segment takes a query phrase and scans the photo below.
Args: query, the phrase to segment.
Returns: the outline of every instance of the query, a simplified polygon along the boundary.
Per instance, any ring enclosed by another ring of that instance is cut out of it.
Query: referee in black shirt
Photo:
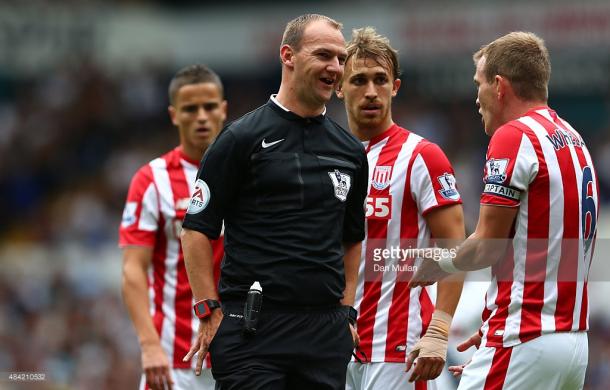
[[[364,203],[367,191],[368,171],[367,159],[362,145],[348,132],[327,117],[325,107],[343,74],[346,51],[340,24],[326,16],[309,14],[294,19],[286,26],[280,51],[282,66],[282,80],[279,92],[264,105],[242,117],[225,128],[202,160],[194,193],[183,224],[182,241],[186,265],[200,321],[199,339],[184,360],[190,359],[198,351],[197,374],[201,369],[203,359],[209,348],[212,358],[212,371],[219,389],[344,389],[346,368],[358,334],[350,323],[361,250],[360,242],[364,237]],[[263,304],[255,332],[244,332],[244,305],[249,289],[256,280],[262,286]],[[218,238],[225,220],[225,253],[218,290],[222,306],[220,311],[214,287],[211,246],[209,240]]]

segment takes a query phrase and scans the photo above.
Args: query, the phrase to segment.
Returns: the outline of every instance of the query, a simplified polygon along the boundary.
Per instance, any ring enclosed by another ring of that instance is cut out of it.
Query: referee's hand
[[[359,346],[360,340],[360,339],[359,335],[355,326],[351,324],[349,324],[349,326],[352,337],[354,348],[356,348]]]
[[[222,310],[216,308],[209,317],[200,320],[198,335],[195,343],[191,347],[187,355],[183,359],[184,363],[188,361],[197,353],[197,363],[195,369],[195,373],[198,377],[201,374],[203,362],[207,354],[211,342],[217,331],[223,316]]]

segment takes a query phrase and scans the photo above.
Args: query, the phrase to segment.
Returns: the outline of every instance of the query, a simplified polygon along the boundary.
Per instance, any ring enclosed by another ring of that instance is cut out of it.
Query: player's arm
[[[485,185],[481,198],[481,204],[477,226],[474,233],[461,247],[452,264],[459,269],[468,271],[482,269],[494,264],[502,257],[505,252],[513,225],[518,211],[522,196],[537,175],[539,166],[538,159],[530,140],[522,131],[510,125],[506,125],[497,130],[491,138],[486,159],[484,181]]]
[[[488,205],[483,204],[480,208],[479,219],[475,232],[462,244],[453,262],[456,268],[460,270],[469,271],[483,269],[495,264],[502,256],[505,252],[508,238],[519,208],[517,207],[512,207]]]
[[[438,283],[435,311],[430,325],[426,333],[410,353],[407,359],[407,371],[411,368],[413,361],[417,358],[417,363],[408,381],[435,379],[440,374],[445,364],[449,330],[453,316],[461,295],[464,278],[464,273],[458,273],[447,278]],[[425,215],[426,222],[431,231],[431,235],[439,240],[440,246],[448,248],[455,247],[464,240],[465,236],[463,209],[461,203],[434,209]]]
[[[474,234],[469,237],[459,249],[455,258],[444,258],[437,262],[428,260],[417,271],[410,282],[410,286],[418,286],[429,285],[453,272],[477,270],[488,267],[496,263],[504,254],[519,207],[522,196],[538,173],[538,158],[527,135],[517,128],[509,124],[498,129],[491,138],[486,158],[484,181],[485,185],[481,198],[481,204],[478,223]]]
[[[169,373],[169,360],[161,345],[159,336],[154,326],[150,311],[148,291],[147,271],[152,261],[152,248],[140,246],[128,246],[123,249],[122,295],[138,337],[142,353],[142,365],[146,378],[147,384],[152,388],[162,388],[165,384],[171,388],[172,380]]]
[[[449,248],[455,247],[462,243],[465,237],[464,219],[463,208],[461,203],[433,210],[424,216],[432,236],[438,239],[442,247]],[[437,296],[435,308],[452,316],[458,304],[462,289],[464,278],[464,274],[457,274],[438,283]]]
[[[519,207],[494,206],[490,205],[481,205],[478,224],[475,231],[461,246],[452,264],[458,269],[466,271],[482,269],[493,265],[502,257],[505,252],[512,226]],[[464,274],[460,272],[451,275],[438,283],[437,312],[442,306],[448,310],[456,310],[451,299],[444,300],[442,290],[447,285],[451,283],[452,279]],[[478,347],[481,339],[480,334],[476,333],[458,346],[458,351],[464,351],[472,346]],[[420,276],[418,280],[416,275],[409,284],[413,286],[431,284],[420,280],[431,280],[435,277]],[[423,264],[429,267],[435,267],[437,275],[447,275],[438,266],[436,262],[430,260]],[[465,365],[449,367],[455,377],[460,375]],[[446,317],[447,324],[446,328],[448,333],[451,317]],[[427,371],[416,378],[422,380]],[[432,326],[432,322],[427,332],[423,339],[427,336]],[[451,288],[445,291],[449,293]],[[443,306],[443,302],[449,306]],[[445,354],[446,352],[446,340],[445,342]],[[412,374],[410,381],[414,379]],[[416,367],[415,372],[420,367]]]
[[[518,211],[518,207],[499,206],[483,204],[480,208],[479,220],[475,232],[464,241],[457,252],[455,258],[449,259],[452,270],[442,269],[438,262],[428,259],[419,268],[409,283],[410,287],[424,286],[429,285],[448,276],[450,272],[471,271],[487,268],[498,262],[505,252],[512,227]]]

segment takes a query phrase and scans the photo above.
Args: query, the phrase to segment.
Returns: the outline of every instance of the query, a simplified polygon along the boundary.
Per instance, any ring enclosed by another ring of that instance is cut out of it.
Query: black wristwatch
[[[358,313],[356,309],[354,307],[350,306],[349,305],[348,314],[348,319],[351,325],[356,326],[357,319]]]
[[[220,304],[217,300],[210,299],[206,299],[197,302],[193,307],[195,315],[200,319],[204,319],[208,317],[212,314],[212,311],[221,307]]]

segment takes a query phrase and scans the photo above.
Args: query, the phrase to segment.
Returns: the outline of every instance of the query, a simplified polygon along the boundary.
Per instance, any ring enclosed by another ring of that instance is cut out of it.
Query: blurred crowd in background
[[[138,342],[120,297],[120,252],[116,247],[118,226],[130,178],[141,165],[178,144],[178,136],[168,117],[167,85],[176,68],[173,62],[153,61],[119,72],[109,72],[94,58],[72,57],[34,74],[20,75],[0,67],[0,317],[0,372],[45,372],[48,380],[39,384],[41,388],[127,389],[135,387],[139,380],[140,367]],[[466,213],[468,231],[472,231],[477,218],[482,171],[487,142],[475,104],[475,86],[467,94],[426,94],[426,86],[431,82],[409,61],[408,53],[402,53],[403,85],[393,107],[395,122],[441,145],[454,166]],[[596,164],[604,207],[610,202],[610,84],[591,91],[562,89],[554,93],[552,82],[549,104],[583,134]],[[244,57],[244,68],[214,66],[224,82],[230,120],[235,119],[265,102],[279,87],[280,68],[276,61],[251,71]],[[590,363],[587,375],[587,389],[610,389],[610,320],[592,312],[590,338]],[[342,101],[335,99],[328,105],[328,115],[347,126]],[[11,388],[11,384],[0,378],[0,388]],[[297,14],[287,14],[286,21]],[[283,20],[277,24],[281,33]]]

